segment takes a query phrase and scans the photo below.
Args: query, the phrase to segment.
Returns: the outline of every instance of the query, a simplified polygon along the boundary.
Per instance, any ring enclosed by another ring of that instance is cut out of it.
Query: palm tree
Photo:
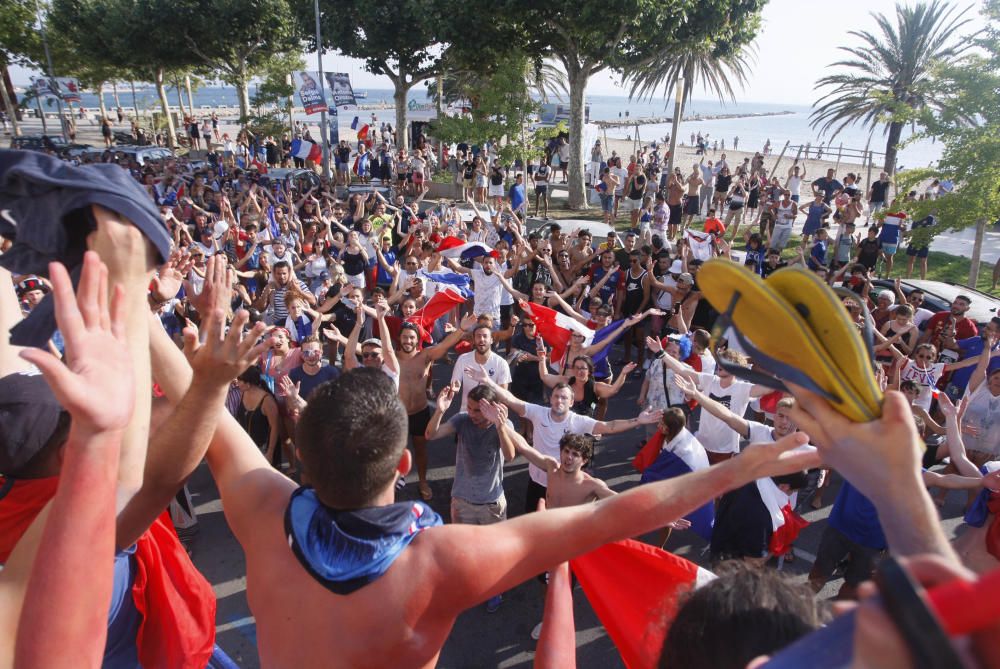
[[[814,104],[810,124],[825,133],[832,130],[831,139],[847,126],[857,123],[873,131],[882,124],[887,135],[884,170],[891,173],[894,169],[902,131],[907,122],[901,112],[908,114],[925,107],[939,108],[940,97],[930,86],[931,69],[937,62],[955,62],[969,47],[972,41],[958,38],[958,31],[971,21],[965,15],[969,8],[960,10],[939,0],[928,3],[921,2],[912,7],[897,4],[894,24],[887,15],[872,13],[878,31],[848,31],[864,43],[859,47],[838,47],[849,54],[850,58],[833,63],[830,67],[841,67],[844,71],[822,77],[815,86],[830,90]]]
[[[726,100],[735,101],[736,97],[734,84],[742,88],[746,85],[751,64],[755,57],[755,49],[751,44],[740,50],[719,52],[719,46],[711,42],[702,42],[683,49],[659,53],[625,74],[625,81],[631,82],[630,98],[651,98],[659,88],[663,87],[665,97],[671,96],[679,78],[683,77],[685,84],[681,102],[681,117],[686,104],[690,102],[696,82],[715,94],[722,101]]]

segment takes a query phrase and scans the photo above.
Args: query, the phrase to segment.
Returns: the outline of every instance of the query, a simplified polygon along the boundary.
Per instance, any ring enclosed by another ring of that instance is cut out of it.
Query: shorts
[[[539,195],[546,195],[547,193],[547,185],[536,185],[535,188],[535,193]]]
[[[898,244],[894,244],[882,243],[882,251],[887,255],[895,255],[898,249]]]
[[[462,183],[464,188],[467,189],[472,189],[474,185],[474,183],[472,179],[463,179]]]
[[[800,200],[800,196],[797,194],[792,194],[790,198],[792,201],[798,203]]]
[[[422,184],[424,180],[424,176],[422,172],[412,172],[412,182],[415,184]]]
[[[781,250],[785,248],[792,234],[792,225],[786,224],[775,224],[772,230],[769,248]]]
[[[415,437],[423,437],[431,418],[431,413],[429,407],[425,406],[423,409],[408,415],[408,435]]]
[[[850,558],[844,577],[846,585],[855,586],[871,578],[878,560],[883,550],[864,546],[852,540],[835,528],[827,525],[823,533],[817,553],[816,560],[809,575],[810,580],[817,581],[821,579],[825,582],[831,577],[838,563],[846,557]]]
[[[525,513],[528,513],[537,511],[539,501],[545,498],[547,493],[547,488],[530,479],[526,490],[525,503]]]
[[[504,197],[504,188],[502,184],[498,185],[490,184],[488,193],[489,197]]]
[[[682,216],[682,205],[680,204],[673,205],[668,203],[669,215],[669,225],[680,225],[681,220]]]
[[[613,211],[614,200],[614,196],[604,193],[600,193],[599,195],[602,207],[602,211],[609,213]]]
[[[697,215],[700,210],[700,198],[696,195],[689,195],[685,201],[684,206],[684,214],[689,215]]]
[[[873,201],[869,203],[870,213],[874,214],[885,207],[885,202],[877,202]]]
[[[642,207],[642,198],[636,199],[629,198],[630,209],[636,211],[640,210]]]
[[[353,275],[345,274],[345,277],[348,283],[353,286],[358,288],[365,289],[366,285],[366,277],[364,272],[357,275]]]
[[[731,459],[738,454],[734,452],[715,452],[706,450],[706,453],[709,465],[714,465]]]
[[[488,180],[486,176],[478,176],[476,179],[476,188],[486,188],[488,185]]]
[[[912,245],[909,245],[906,250],[906,255],[912,257],[927,258],[929,253],[929,246],[916,247]]]
[[[486,525],[498,523],[507,519],[507,504],[505,496],[502,492],[500,497],[496,502],[481,504],[472,503],[457,497],[451,497],[451,522],[455,524]]]
[[[337,162],[337,166],[336,167],[337,171],[343,172],[347,172],[349,168],[349,164],[347,163],[341,162]]]

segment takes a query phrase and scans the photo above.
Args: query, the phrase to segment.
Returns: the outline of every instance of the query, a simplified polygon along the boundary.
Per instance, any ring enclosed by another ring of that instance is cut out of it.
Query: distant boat
[[[365,91],[358,91],[354,93],[354,95],[356,99],[366,99],[367,97],[367,92]]]

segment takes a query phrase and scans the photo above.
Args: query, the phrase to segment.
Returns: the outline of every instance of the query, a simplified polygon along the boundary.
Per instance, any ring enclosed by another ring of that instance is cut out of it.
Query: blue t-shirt
[[[763,276],[763,268],[765,260],[765,250],[761,247],[759,247],[755,250],[751,248],[749,244],[747,244],[745,262],[753,262],[753,271],[758,275]]]
[[[911,230],[915,230],[919,228],[928,227],[932,227],[936,225],[936,221],[933,215],[929,215],[919,220],[914,222],[911,227]],[[928,244],[924,244],[919,247],[913,247],[918,249],[923,248],[927,248]]]
[[[116,553],[114,562],[112,598],[108,616],[108,631],[102,669],[139,669],[138,652],[136,640],[142,618],[135,605],[132,592],[136,569],[135,556],[135,545]]]
[[[523,206],[526,200],[524,184],[515,184],[510,187],[509,195],[511,202],[511,210],[518,211]]]
[[[825,266],[826,264],[827,240],[819,240],[813,245],[808,261],[808,265],[810,269],[814,270],[821,266]]]
[[[895,245],[899,243],[900,237],[900,223],[896,220],[890,221],[888,216],[883,223],[878,238],[883,244]]]
[[[975,365],[953,371],[948,385],[950,398],[953,388],[955,393],[954,397],[960,397],[967,387],[970,379],[975,369]],[[978,356],[983,352],[984,342],[982,338],[977,336],[955,341],[961,353],[961,361]],[[1000,357],[994,357],[989,363],[987,370],[987,375],[1000,368]]]
[[[824,201],[828,204],[832,201],[833,195],[836,191],[844,189],[843,185],[837,179],[828,179],[824,176],[813,181],[811,185],[824,192]]]
[[[392,275],[387,272],[381,263],[378,263],[377,268],[377,275],[376,284],[391,284],[393,280]],[[398,256],[398,250],[396,247],[392,247],[387,251],[383,252],[382,255],[388,265],[394,265]]]
[[[875,507],[868,498],[863,495],[848,482],[844,481],[828,518],[829,525],[857,543],[873,549],[883,550],[887,548],[887,542],[879,520],[878,513]]]
[[[620,270],[616,270],[616,274],[609,279],[601,289],[599,294],[603,303],[608,304],[612,302],[622,280],[623,274]],[[596,285],[604,276],[607,272],[602,265],[598,263],[594,268],[591,275],[591,286]]]
[[[340,373],[339,369],[330,365],[323,365],[315,375],[311,375],[305,372],[301,366],[292,370],[288,375],[293,383],[300,384],[299,391],[299,396],[306,401],[315,388],[329,381],[334,381],[339,377]]]

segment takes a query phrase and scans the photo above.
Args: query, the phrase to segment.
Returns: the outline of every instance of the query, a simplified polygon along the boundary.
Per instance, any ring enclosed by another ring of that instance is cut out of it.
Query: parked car
[[[268,170],[267,173],[260,176],[259,180],[268,183],[273,183],[277,182],[283,185],[289,182],[300,192],[305,192],[314,187],[318,188],[321,183],[320,177],[312,170],[299,168],[274,168]]]
[[[117,145],[108,149],[101,147],[95,147],[83,152],[81,156],[89,159],[94,162],[99,162],[106,151],[110,151],[117,159],[126,158],[133,160],[142,166],[151,161],[156,161],[174,158],[175,154],[171,149],[163,147],[147,146]]]
[[[537,232],[544,237],[548,237],[552,224],[560,225],[561,232],[571,239],[575,239],[581,229],[588,231],[592,237],[592,244],[595,246],[605,241],[608,233],[614,230],[614,227],[599,221],[576,219],[570,219],[548,220],[529,217],[526,222],[526,229],[527,233]]]
[[[924,292],[923,308],[936,312],[949,310],[951,303],[956,296],[963,295],[971,299],[971,306],[966,315],[977,323],[981,330],[993,317],[1000,316],[1000,299],[958,283],[926,280],[906,279],[901,281],[900,287],[903,293],[908,296],[911,291],[918,288]],[[873,283],[873,287],[894,289],[894,281],[886,279],[876,279]]]
[[[40,151],[52,150],[59,151],[69,145],[61,136],[55,135],[22,135],[11,138],[10,149]]]

